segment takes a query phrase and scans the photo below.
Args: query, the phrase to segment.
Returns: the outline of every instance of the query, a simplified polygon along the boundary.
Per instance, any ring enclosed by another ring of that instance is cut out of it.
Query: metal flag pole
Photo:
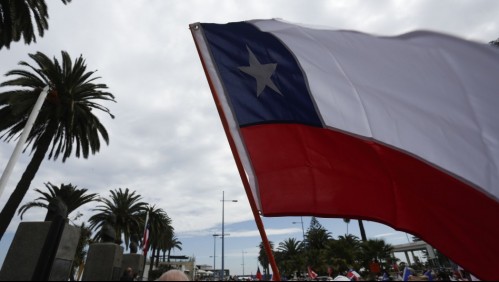
[[[266,252],[268,258],[273,272],[273,281],[281,281],[280,275],[269,240],[268,238],[254,198],[251,189],[241,158],[237,150],[234,138],[230,133],[228,120],[222,106],[213,82],[213,78],[209,75],[207,68],[207,63],[211,58],[204,58],[202,48],[206,48],[200,44],[202,43],[199,39],[203,37],[199,24],[192,24],[190,27],[200,59],[208,81],[219,114],[235,161],[249,201],[250,206]]]
[[[0,179],[0,197],[2,195],[8,180],[16,163],[18,160],[24,145],[30,133],[32,128],[49,90],[49,86],[45,86],[39,96],[32,110],[28,119],[18,142]]]

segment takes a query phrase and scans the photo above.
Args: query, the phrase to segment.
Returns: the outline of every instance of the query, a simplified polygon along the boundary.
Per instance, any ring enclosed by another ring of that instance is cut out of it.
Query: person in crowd
[[[183,271],[177,270],[169,270],[161,275],[156,281],[189,281],[188,277],[187,277]]]
[[[122,277],[121,275],[120,281],[134,281],[134,276],[133,269],[131,267],[127,267],[124,271]]]

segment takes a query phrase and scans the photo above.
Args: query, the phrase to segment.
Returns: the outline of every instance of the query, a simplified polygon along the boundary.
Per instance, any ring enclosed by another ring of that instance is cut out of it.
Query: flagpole
[[[270,264],[272,269],[274,281],[280,281],[281,279],[277,265],[268,239],[265,230],[264,226],[254,199],[248,179],[246,174],[234,140],[230,132],[228,122],[219,99],[211,77],[210,76],[198,42],[194,32],[200,32],[199,25],[194,24],[190,26],[191,32],[193,36],[196,47],[206,76],[222,123],[239,173],[244,186],[255,221],[258,229]]]
[[[143,240],[142,244],[142,248],[144,259],[143,267],[141,277],[141,282],[143,279],[146,266],[147,258],[147,252],[144,252],[145,245],[144,238],[147,231],[147,226],[149,218],[149,211],[147,211],[144,227],[144,232],[142,240]],[[149,278],[149,275],[148,276]]]
[[[18,142],[0,179],[0,198],[3,193],[6,185],[14,167],[19,158],[23,147],[30,133],[35,121],[48,93],[49,87],[50,86],[46,86],[41,92],[29,116],[25,126]]]

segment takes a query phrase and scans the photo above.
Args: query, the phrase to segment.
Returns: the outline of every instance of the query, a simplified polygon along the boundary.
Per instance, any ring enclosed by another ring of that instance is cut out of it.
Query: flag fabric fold
[[[308,215],[374,220],[418,236],[480,278],[498,280],[496,256],[499,251],[499,227],[488,220],[499,216],[499,96],[499,51],[490,46],[428,31],[419,31],[393,37],[374,36],[357,32],[309,28],[274,20],[258,20],[225,24],[192,24],[193,35],[235,157],[240,158],[257,206],[264,216]],[[354,205],[347,199],[357,199]]]
[[[316,279],[314,278],[318,277],[318,274],[312,270],[312,269],[309,265],[308,267],[308,277],[312,279]]]
[[[352,269],[350,269],[347,273],[347,277],[352,281],[359,281],[359,280],[361,277],[359,273]]]

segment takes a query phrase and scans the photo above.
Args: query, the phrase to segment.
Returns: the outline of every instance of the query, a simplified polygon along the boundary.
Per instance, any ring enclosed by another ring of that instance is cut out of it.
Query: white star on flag
[[[265,64],[261,64],[256,57],[249,47],[247,45],[247,49],[249,53],[249,66],[239,67],[240,70],[252,76],[256,79],[257,83],[257,97],[259,97],[265,88],[267,86],[282,96],[283,95],[271,79],[271,77],[275,71],[277,64],[275,63]]]

